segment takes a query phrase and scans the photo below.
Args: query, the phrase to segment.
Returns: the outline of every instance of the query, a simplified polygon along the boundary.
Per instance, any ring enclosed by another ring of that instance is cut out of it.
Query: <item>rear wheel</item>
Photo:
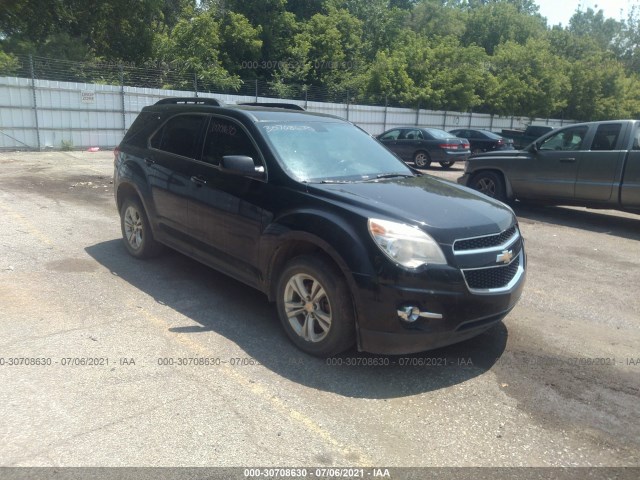
[[[443,169],[448,169],[452,167],[455,163],[455,161],[441,161],[439,163]]]
[[[145,210],[139,200],[134,198],[126,198],[123,203],[120,211],[121,223],[121,229],[124,243],[127,250],[131,255],[137,258],[148,258],[153,256],[160,252],[162,246],[154,239]]]
[[[476,173],[473,178],[471,184],[472,188],[488,196],[501,201],[506,201],[504,181],[497,173],[489,171]]]
[[[429,155],[426,151],[419,151],[414,154],[413,160],[416,167],[421,168],[425,168],[429,167],[431,163],[431,159]]]
[[[278,283],[277,304],[279,316],[286,333],[296,346],[305,352],[314,356],[325,357],[335,355],[349,349],[355,342],[355,323],[353,309],[348,287],[344,278],[333,265],[317,256],[301,256],[293,259],[288,263],[281,275]]]

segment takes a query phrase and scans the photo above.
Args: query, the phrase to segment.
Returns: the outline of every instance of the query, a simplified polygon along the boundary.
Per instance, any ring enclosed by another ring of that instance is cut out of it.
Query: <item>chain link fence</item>
[[[0,66],[0,150],[25,149],[35,150],[63,148],[73,149],[94,147],[111,148],[116,146],[141,109],[163,98],[173,96],[191,96],[214,97],[228,103],[280,101],[294,102],[310,111],[337,115],[356,123],[371,134],[378,134],[390,127],[416,125],[440,128],[446,130],[457,128],[475,128],[493,130],[504,128],[521,128],[530,123],[559,126],[570,121],[497,116],[470,112],[435,111],[392,105],[385,102],[381,105],[368,105],[347,91],[335,92],[329,89],[305,85],[287,84],[274,84],[257,79],[243,80],[234,88],[207,83],[194,74],[185,74],[164,64],[141,67],[118,63],[78,62],[34,56],[17,56],[17,62]]]

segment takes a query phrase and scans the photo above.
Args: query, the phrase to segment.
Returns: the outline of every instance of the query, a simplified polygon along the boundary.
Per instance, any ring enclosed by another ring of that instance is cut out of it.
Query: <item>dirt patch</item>
[[[3,188],[10,191],[33,193],[41,195],[55,201],[69,201],[81,204],[89,203],[103,205],[113,203],[113,181],[111,177],[97,174],[77,175],[72,175],[61,178],[53,176],[27,174],[27,175],[12,177],[3,179]]]
[[[52,271],[68,273],[82,273],[95,271],[98,267],[95,261],[84,259],[70,258],[54,261],[46,263],[46,268]]]

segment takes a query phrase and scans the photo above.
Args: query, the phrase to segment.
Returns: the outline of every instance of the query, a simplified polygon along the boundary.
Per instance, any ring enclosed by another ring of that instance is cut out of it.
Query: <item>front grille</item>
[[[516,227],[514,226],[499,234],[480,237],[461,240],[456,241],[454,244],[454,252],[473,250],[496,247],[502,245],[516,233]]]
[[[499,266],[481,269],[463,271],[468,287],[472,290],[484,290],[504,288],[515,278],[520,266],[520,256],[519,254],[511,264],[504,266]]]

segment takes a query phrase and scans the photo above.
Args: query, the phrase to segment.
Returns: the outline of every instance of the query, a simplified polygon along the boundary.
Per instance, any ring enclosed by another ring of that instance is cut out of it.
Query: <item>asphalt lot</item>
[[[330,363],[301,354],[286,338],[278,322],[275,309],[263,295],[174,252],[150,261],[136,261],[127,255],[120,239],[119,221],[111,193],[112,157],[111,152],[0,153],[0,466],[640,466],[640,215],[575,208],[516,207],[529,255],[528,281],[521,302],[499,327],[462,344],[408,357],[412,365],[346,366],[350,359],[367,359],[373,356],[351,351]],[[459,167],[445,173],[436,167],[428,172],[454,180],[463,173]]]

